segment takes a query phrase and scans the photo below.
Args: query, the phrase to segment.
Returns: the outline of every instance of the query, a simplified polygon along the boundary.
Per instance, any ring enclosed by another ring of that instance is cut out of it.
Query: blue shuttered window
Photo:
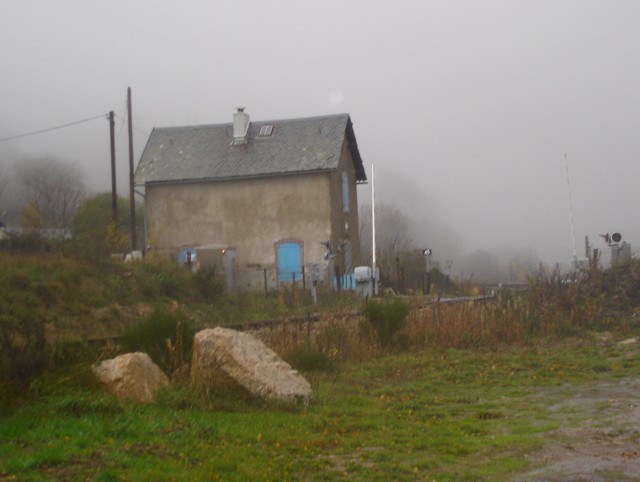
[[[342,196],[343,212],[349,212],[350,205],[349,196],[349,186],[348,177],[346,173],[342,173]]]

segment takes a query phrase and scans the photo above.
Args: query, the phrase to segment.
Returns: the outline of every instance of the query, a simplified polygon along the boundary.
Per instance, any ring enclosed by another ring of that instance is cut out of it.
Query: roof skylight
[[[273,125],[262,125],[259,132],[259,136],[264,136],[262,137],[270,136],[272,135],[273,129]]]

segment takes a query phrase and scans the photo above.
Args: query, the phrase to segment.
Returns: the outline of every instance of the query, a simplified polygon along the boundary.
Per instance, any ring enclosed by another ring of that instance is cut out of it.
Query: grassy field
[[[425,304],[424,299],[384,301],[363,306],[361,299],[325,297],[321,307],[309,307],[307,293],[285,290],[268,297],[224,297],[206,273],[196,276],[171,266],[149,263],[131,266],[106,262],[98,264],[56,255],[0,255],[0,349],[0,480],[118,480],[137,481],[194,480],[364,480],[510,480],[527,469],[533,454],[549,442],[545,436],[561,426],[579,423],[584,414],[575,409],[550,410],[550,402],[569,398],[586,384],[630,379],[640,374],[640,350],[637,343],[619,344],[620,340],[640,335],[640,261],[613,270],[592,273],[588,281],[566,284],[553,273],[532,277],[528,291],[518,294],[503,293],[493,302],[455,305]],[[308,407],[289,408],[271,405],[231,393],[202,394],[187,384],[189,353],[158,354],[174,383],[150,405],[122,404],[102,391],[89,368],[92,362],[118,354],[124,347],[107,347],[102,351],[82,341],[97,336],[128,335],[138,327],[133,350],[167,345],[157,326],[212,326],[261,318],[282,318],[310,313],[311,308],[335,312],[322,327],[306,334],[278,328],[262,338],[278,353],[304,373],[312,385],[317,400]],[[368,317],[346,316],[359,306]]]
[[[288,410],[252,401],[221,397],[207,399],[184,388],[168,388],[152,406],[122,405],[102,394],[81,371],[53,378],[31,388],[31,401],[0,421],[0,480],[381,480],[505,480],[528,465],[526,455],[543,445],[542,434],[559,426],[558,414],[550,414],[543,392],[553,387],[570,396],[572,384],[637,376],[640,363],[638,347],[601,342],[586,336],[555,341],[544,340],[491,350],[475,349],[433,349],[387,356],[345,366],[337,373],[308,373],[318,399],[311,407]],[[581,417],[573,412],[565,417]]]

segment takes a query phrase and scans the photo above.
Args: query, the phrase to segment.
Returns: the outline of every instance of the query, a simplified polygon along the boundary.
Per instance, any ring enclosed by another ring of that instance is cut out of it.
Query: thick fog
[[[127,86],[132,88],[136,163],[152,127],[230,122],[235,107],[243,106],[253,119],[261,120],[350,113],[368,176],[374,163],[379,198],[408,212],[416,245],[432,244],[436,260],[457,259],[477,250],[498,254],[521,252],[548,264],[571,262],[573,249],[566,171],[568,165],[577,255],[583,257],[585,235],[595,247],[606,248],[600,233],[619,231],[635,252],[640,244],[639,201],[640,149],[640,1],[476,0],[376,0],[170,1],[0,0],[0,139],[115,113],[119,192],[126,196],[128,167],[127,127],[124,123]],[[1,168],[27,158],[51,156],[81,164],[92,191],[110,190],[109,123],[103,117],[41,134],[0,141],[0,174],[7,180],[9,170]],[[360,189],[360,204],[370,204],[370,184]]]

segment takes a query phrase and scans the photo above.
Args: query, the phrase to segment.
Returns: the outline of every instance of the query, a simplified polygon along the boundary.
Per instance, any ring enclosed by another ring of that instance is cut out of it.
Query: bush
[[[335,358],[332,354],[316,348],[309,341],[298,346],[286,357],[288,362],[297,369],[304,371],[317,371],[332,372],[337,369],[337,364]]]
[[[194,274],[193,281],[200,294],[208,301],[214,301],[220,298],[223,292],[223,284],[217,277],[216,270],[212,266],[207,268],[203,268],[199,270]]]
[[[91,345],[80,341],[60,341],[51,347],[50,363],[52,368],[56,370],[63,369],[67,370],[71,367],[80,366],[85,366],[90,364],[104,356],[110,354],[109,350],[116,350],[112,346],[104,347]]]
[[[123,337],[122,344],[125,349],[130,352],[138,351],[147,353],[155,363],[175,380],[184,376],[190,359],[193,341],[193,330],[191,321],[186,316],[179,312],[170,312],[157,308],[146,320],[128,330]]]
[[[401,300],[397,299],[391,302],[371,301],[365,306],[364,312],[369,325],[374,331],[378,342],[382,349],[386,348],[396,335],[405,327],[410,306]]]
[[[41,374],[45,368],[48,360],[48,353],[45,336],[45,322],[40,316],[21,307],[14,310],[14,314],[0,314],[0,378],[6,377],[19,386],[27,386],[29,382]]]
[[[140,266],[143,273],[143,279],[147,286],[143,291],[152,299],[159,295],[174,298],[186,296],[189,294],[189,284],[191,273],[179,268],[177,264],[165,261],[144,262]]]

